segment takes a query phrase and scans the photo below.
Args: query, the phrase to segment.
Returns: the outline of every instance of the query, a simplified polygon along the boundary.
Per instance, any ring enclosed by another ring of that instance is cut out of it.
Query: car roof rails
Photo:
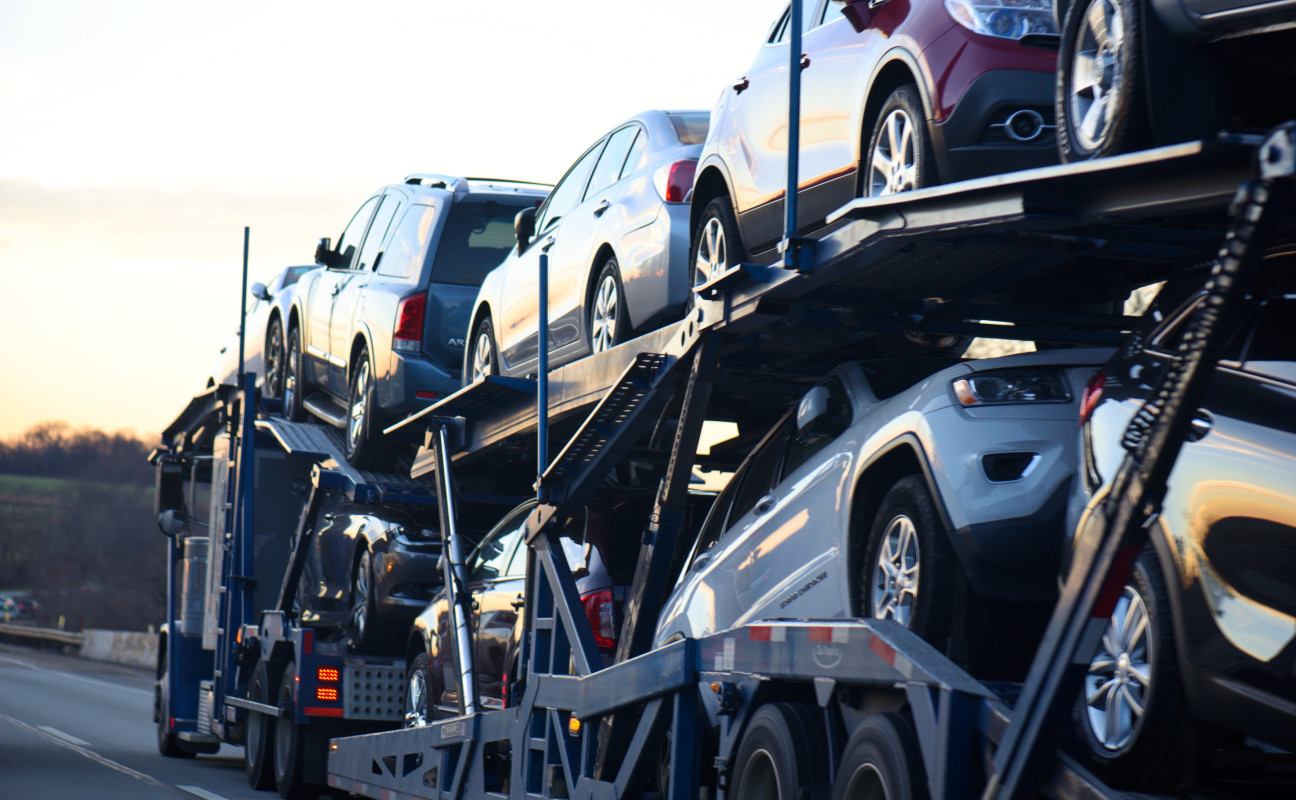
[[[431,188],[442,188],[454,193],[456,201],[463,198],[471,189],[469,182],[479,185],[479,188],[486,186],[493,188],[519,190],[537,190],[547,193],[551,186],[543,183],[516,180],[479,177],[467,177],[453,176],[434,173],[416,173],[406,176],[404,183],[411,185],[420,185]]]

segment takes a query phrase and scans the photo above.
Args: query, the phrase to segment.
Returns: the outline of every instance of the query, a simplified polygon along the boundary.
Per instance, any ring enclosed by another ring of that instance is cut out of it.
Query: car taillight
[[[695,159],[686,159],[662,166],[654,174],[654,185],[658,193],[666,203],[683,203],[688,202],[692,191],[697,163]]]
[[[966,407],[975,406],[1033,403],[1068,402],[1071,396],[1061,371],[1049,368],[1019,368],[981,372],[953,381],[953,390],[960,403]]]
[[[1079,421],[1082,426],[1089,418],[1101,399],[1107,375],[1098,370],[1090,379],[1086,385],[1080,401]]]
[[[406,351],[417,352],[421,350],[426,302],[426,294],[418,294],[406,298],[401,301],[398,307],[395,329],[393,336],[393,349],[400,351]]]
[[[601,650],[613,650],[617,647],[613,597],[611,589],[606,589],[587,594],[582,596],[582,604],[593,631],[597,647]]]

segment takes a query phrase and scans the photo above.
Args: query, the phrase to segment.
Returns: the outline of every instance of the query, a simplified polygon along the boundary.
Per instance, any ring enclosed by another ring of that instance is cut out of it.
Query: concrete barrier
[[[80,651],[81,658],[135,666],[152,667],[156,665],[158,654],[158,636],[155,634],[94,629],[86,629]]]

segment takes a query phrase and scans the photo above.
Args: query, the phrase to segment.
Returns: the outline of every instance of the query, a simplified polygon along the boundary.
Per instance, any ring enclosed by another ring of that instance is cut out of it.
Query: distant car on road
[[[263,397],[282,400],[287,361],[286,355],[285,322],[292,303],[295,286],[303,275],[316,267],[310,266],[292,266],[278,273],[268,284],[254,283],[249,290],[251,305],[247,308],[245,322],[244,371],[257,374],[257,385]],[[223,346],[208,378],[208,388],[219,384],[236,385],[239,367],[239,338],[237,330],[229,341]]]
[[[533,208],[547,196],[548,186],[500,180],[417,174],[377,190],[352,217],[335,246],[323,239],[315,257],[324,268],[309,273],[299,284],[287,324],[288,367],[285,388],[285,415],[301,420],[307,412],[345,431],[346,456],[355,466],[373,466],[382,428],[404,415],[426,407],[459,388],[459,372],[472,303],[484,275],[502,261],[514,245],[513,219],[521,209]]]
[[[474,305],[464,377],[467,384],[487,374],[522,376],[534,373],[538,366],[538,272],[541,252],[549,253],[549,344],[551,368],[591,353],[599,353],[642,332],[681,316],[689,297],[688,258],[688,200],[709,118],[705,111],[647,111],[620,124],[577,159],[538,210],[523,210],[516,222],[516,247],[485,279]]]

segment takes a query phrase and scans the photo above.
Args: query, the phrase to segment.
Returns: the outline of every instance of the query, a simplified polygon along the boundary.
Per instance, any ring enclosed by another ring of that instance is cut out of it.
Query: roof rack
[[[404,183],[412,185],[420,185],[432,188],[443,188],[454,193],[456,201],[470,192],[469,182],[507,188],[543,189],[548,190],[550,185],[535,182],[493,178],[453,176],[433,173],[416,173],[406,176]]]

